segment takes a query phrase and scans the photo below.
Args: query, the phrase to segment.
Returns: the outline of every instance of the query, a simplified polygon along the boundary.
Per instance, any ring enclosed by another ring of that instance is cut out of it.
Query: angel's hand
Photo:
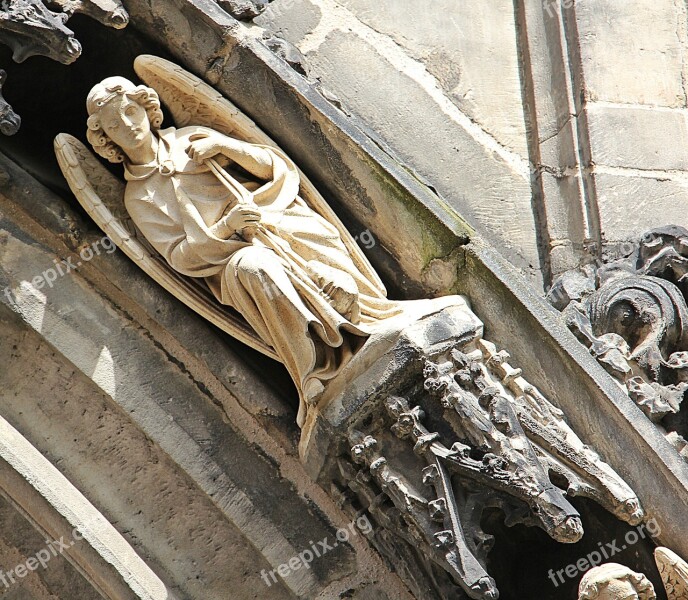
[[[225,153],[224,145],[221,140],[212,136],[206,136],[196,139],[192,135],[191,142],[187,148],[186,152],[190,159],[198,163],[202,163],[206,160]]]
[[[261,212],[256,206],[238,205],[228,211],[230,212],[226,215],[227,225],[233,229],[239,231],[247,227],[254,227],[261,221]]]
[[[254,230],[261,221],[261,215],[260,211],[257,207],[248,205],[237,205],[221,218],[214,227],[215,232],[222,237],[228,237],[235,232],[242,232],[242,230]]]

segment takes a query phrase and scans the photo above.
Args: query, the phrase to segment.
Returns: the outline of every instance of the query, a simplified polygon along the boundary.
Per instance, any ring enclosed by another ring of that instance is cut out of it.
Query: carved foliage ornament
[[[629,255],[598,266],[589,265],[563,274],[554,283],[547,297],[554,306],[563,311],[567,325],[646,415],[660,427],[670,416],[678,413],[688,386],[688,306],[685,299],[688,288],[688,230],[674,225],[648,231]],[[668,440],[686,457],[686,442],[678,432],[667,433]]]

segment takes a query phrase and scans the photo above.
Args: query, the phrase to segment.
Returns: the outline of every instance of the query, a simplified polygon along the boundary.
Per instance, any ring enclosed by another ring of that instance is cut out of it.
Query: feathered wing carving
[[[134,66],[137,75],[148,85],[156,90],[178,127],[190,125],[199,125],[209,127],[228,135],[248,142],[280,148],[277,144],[237,107],[200,79],[171,62],[161,58],[149,55],[141,55],[135,59]],[[384,285],[358,245],[322,196],[304,174],[300,172],[301,182],[300,194],[307,204],[337,228],[348,250],[360,272],[381,291],[385,293]]]
[[[124,194],[125,184],[109,172],[86,146],[74,137],[64,133],[56,136],[54,146],[59,165],[73,193],[87,212],[107,236],[151,278],[196,312],[233,337],[274,359],[279,360],[274,350],[260,339],[238,313],[218,303],[201,280],[186,278],[176,273],[150,245],[138,231],[129,217],[124,206]]]
[[[655,560],[667,593],[668,600],[684,600],[688,598],[688,564],[672,551],[663,547],[655,549]]]

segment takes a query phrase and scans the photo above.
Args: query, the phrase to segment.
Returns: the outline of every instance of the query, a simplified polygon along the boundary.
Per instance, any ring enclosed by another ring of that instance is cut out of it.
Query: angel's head
[[[134,85],[131,81],[121,77],[110,77],[93,87],[87,98],[88,121],[87,138],[97,153],[111,162],[122,162],[135,150],[150,143],[151,133],[157,131],[162,123],[163,117],[158,96],[152,88]]]
[[[614,563],[610,563],[596,567],[586,573],[579,585],[579,600],[655,600],[656,596],[653,585],[643,574],[637,573],[622,565]]]

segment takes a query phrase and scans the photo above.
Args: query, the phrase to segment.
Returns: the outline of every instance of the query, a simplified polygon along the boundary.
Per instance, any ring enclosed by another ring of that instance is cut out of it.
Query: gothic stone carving
[[[75,12],[83,13],[108,26],[120,29],[128,24],[128,15],[120,0],[56,0],[46,3],[62,12],[53,12],[40,0],[1,0],[0,5],[0,41],[12,48],[14,60],[19,63],[34,55],[46,56],[64,64],[71,64],[81,55],[81,46],[74,36],[74,32],[65,26],[68,19]]]
[[[236,19],[248,21],[254,18],[263,12],[270,0],[217,0],[218,4],[228,13]]]
[[[337,460],[338,475],[334,477],[342,504],[353,512],[366,509],[377,526],[387,531],[387,540],[395,538],[417,557],[397,567],[410,573],[417,590],[431,588],[442,598],[497,599],[497,586],[485,569],[485,559],[495,541],[480,528],[482,513],[487,508],[502,508],[508,524],[521,523],[542,528],[553,538],[564,543],[575,543],[584,534],[580,516],[565,496],[585,496],[594,499],[627,523],[638,523],[644,515],[632,490],[567,426],[562,414],[510,364],[508,354],[482,338],[478,327],[469,339],[456,342],[449,348],[426,347],[408,358],[413,351],[402,343],[389,352],[406,358],[388,369],[394,371],[384,392],[376,396],[361,395],[367,400],[347,421],[350,456],[342,453]],[[551,483],[550,472],[566,483],[565,490]],[[391,551],[380,544],[380,549],[394,562]],[[465,595],[457,594],[457,585]]]
[[[680,227],[670,226],[648,231],[629,255],[598,266],[589,265],[562,275],[554,284],[548,295],[549,300],[564,314],[568,326],[648,417],[657,424],[666,423],[671,416],[678,413],[688,385],[688,307],[685,302],[688,289],[688,231]],[[678,432],[673,431],[666,436],[687,457],[686,443]]]
[[[667,548],[660,547],[655,550],[655,558],[667,595],[668,600],[682,600],[688,597],[688,564],[676,554]]]
[[[626,600],[630,598],[636,598],[640,600],[656,600],[655,590],[651,582],[642,574],[637,573],[620,564],[610,563],[591,569],[583,578],[579,587],[579,600]]]
[[[122,4],[121,0],[50,0],[48,4],[59,8],[61,12],[69,16],[75,13],[79,13],[84,14],[107,26],[119,29],[125,28],[129,21],[129,16]]]
[[[305,421],[308,406],[316,405],[326,386],[361,350],[376,346],[371,340],[388,334],[389,323],[402,328],[417,317],[456,301],[450,298],[435,301],[397,302],[386,299],[385,287],[353,239],[319,195],[311,194],[311,204],[300,196],[301,174],[289,158],[274,146],[246,142],[209,127],[195,125],[158,131],[162,118],[157,93],[152,88],[135,85],[122,78],[110,78],[94,88],[88,98],[88,138],[98,153],[113,162],[124,162],[127,184],[123,200],[128,214],[145,239],[176,273],[202,280],[218,304],[236,310],[265,345],[270,346],[289,371],[300,394],[299,425]],[[198,105],[198,100],[184,103],[185,110]],[[81,197],[83,186],[75,192]]]
[[[51,11],[39,0],[7,0],[0,5],[0,42],[5,43],[13,50],[13,60],[20,63],[33,55],[42,55],[65,64],[70,64],[77,59],[81,52],[81,46],[74,36],[74,32],[65,26],[67,15]]]
[[[20,117],[14,112],[12,108],[5,100],[2,95],[2,89],[7,77],[6,71],[0,69],[0,131],[5,135],[14,135],[19,129],[21,122]]]
[[[592,569],[582,578],[579,588],[579,600],[626,600],[630,598],[637,598],[641,600],[656,600],[655,588],[645,575],[633,572],[625,566],[614,563],[609,563]],[[668,600],[683,600],[688,597],[688,564],[669,549],[660,547],[655,550],[655,558],[667,595]]]
[[[389,300],[379,277],[327,204],[287,156],[232,105],[205,84],[173,64],[154,57],[139,57],[135,66],[140,77],[154,85],[171,110],[178,127],[157,131],[163,119],[156,90],[111,77],[92,89],[87,102],[89,140],[100,156],[125,165],[126,189],[75,139],[61,134],[56,140],[57,158],[73,191],[92,217],[133,260],[195,310],[253,346],[284,361],[301,395],[302,459],[316,479],[337,480],[340,492],[350,490],[384,529],[388,556],[403,559],[404,569],[430,581],[443,597],[455,597],[460,588],[471,598],[497,599],[498,592],[483,563],[491,539],[480,530],[480,512],[489,505],[504,509],[509,521],[539,526],[559,542],[576,542],[583,533],[581,518],[564,494],[588,496],[631,524],[644,517],[637,497],[616,473],[566,425],[562,414],[508,362],[508,355],[482,339],[482,324],[461,296],[401,303]],[[339,407],[348,414],[326,434],[328,449],[318,452],[324,418]],[[372,382],[372,392],[352,396],[346,388],[360,391],[365,381]],[[340,473],[312,468],[314,456]],[[566,482],[566,491],[550,482],[550,471]],[[387,384],[375,375],[383,369]],[[408,544],[422,553],[414,556]]]

